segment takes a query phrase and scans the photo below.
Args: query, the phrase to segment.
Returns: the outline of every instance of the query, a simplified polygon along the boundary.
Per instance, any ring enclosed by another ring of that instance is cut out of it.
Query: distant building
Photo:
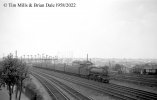
[[[155,63],[147,63],[145,64],[137,65],[132,68],[132,72],[134,73],[141,74],[146,74],[150,75],[153,74],[157,75],[157,64]]]

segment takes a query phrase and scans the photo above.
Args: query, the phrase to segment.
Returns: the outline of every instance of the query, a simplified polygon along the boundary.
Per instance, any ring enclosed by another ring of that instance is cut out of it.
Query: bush
[[[30,99],[31,100],[43,100],[43,97],[41,93],[37,88],[35,84],[31,81],[27,81],[27,83],[25,85],[25,91],[26,97],[27,95]]]

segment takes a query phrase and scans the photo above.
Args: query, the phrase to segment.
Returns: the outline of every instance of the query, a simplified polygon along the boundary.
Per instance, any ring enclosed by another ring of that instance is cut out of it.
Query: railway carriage
[[[75,74],[79,74],[79,67],[81,66],[75,66],[67,65],[65,68],[65,72],[67,72]]]

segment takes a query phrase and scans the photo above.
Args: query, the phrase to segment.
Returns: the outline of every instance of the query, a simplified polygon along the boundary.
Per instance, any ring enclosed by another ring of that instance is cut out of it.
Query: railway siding
[[[45,78],[40,76],[36,74],[33,74],[43,85],[47,90],[48,91],[50,96],[51,96],[52,100],[69,100],[71,99],[67,99],[69,98],[67,97],[55,86],[51,84],[53,83],[49,83],[51,82],[45,79]]]
[[[126,100],[135,100],[137,99],[130,96],[125,94],[125,95],[118,92],[112,91],[111,89],[109,90],[105,88],[98,87],[94,85],[89,84],[80,82],[81,81],[73,81],[69,80],[69,81],[74,83],[85,87],[89,88],[93,87],[91,88],[93,89],[100,92],[107,94],[112,96],[117,97],[120,99],[124,100],[128,99]],[[48,75],[46,75],[50,77],[52,76]],[[41,72],[40,74],[42,74]]]
[[[118,80],[121,81],[133,83],[139,85],[141,85],[153,87],[157,87],[157,78],[154,77],[154,78],[150,76],[135,75],[124,74],[123,76],[123,74],[121,75],[122,74],[113,76],[112,75],[113,79],[114,79],[118,81]]]
[[[117,87],[113,87],[112,85],[112,88],[110,84],[108,85],[99,86],[99,87],[104,88],[105,88],[107,89],[103,91],[109,91],[106,93],[110,93],[109,92],[113,95],[113,94],[117,96],[119,96],[123,94],[123,96],[126,100],[125,96],[128,97],[127,100],[130,96],[133,97],[132,96],[136,98],[130,98],[131,99],[138,99],[147,100],[147,99],[151,100],[152,99],[153,100],[157,98],[156,96],[157,94],[148,93],[153,96],[151,98],[149,95],[145,95],[141,96],[135,93],[138,93],[132,90],[126,91],[125,90],[125,89],[129,89],[127,88],[124,89],[123,88],[117,85],[115,86]],[[90,86],[88,85],[90,84],[82,83],[79,81],[77,81],[77,83],[75,78],[75,82],[76,84],[80,83],[80,85],[83,84],[87,84],[84,86],[88,86],[86,85]],[[95,82],[96,83],[92,86],[94,87],[94,85],[102,84],[101,85],[103,84]],[[142,94],[143,93],[147,93],[145,91],[143,92],[140,93]],[[114,91],[118,91],[116,92],[114,94]],[[123,89],[119,89],[121,88]],[[140,92],[139,90],[138,92]]]

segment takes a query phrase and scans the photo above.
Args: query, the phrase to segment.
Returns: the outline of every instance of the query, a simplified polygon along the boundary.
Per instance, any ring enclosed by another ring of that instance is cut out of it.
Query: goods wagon
[[[50,63],[47,67],[47,68],[54,69],[55,69],[55,66],[51,64]],[[44,66],[43,65],[43,67],[44,67]]]
[[[59,64],[55,65],[55,70],[62,71],[64,71],[64,64]]]
[[[65,68],[65,72],[67,72],[75,74],[79,74],[79,67],[81,66],[75,66],[67,65]]]

